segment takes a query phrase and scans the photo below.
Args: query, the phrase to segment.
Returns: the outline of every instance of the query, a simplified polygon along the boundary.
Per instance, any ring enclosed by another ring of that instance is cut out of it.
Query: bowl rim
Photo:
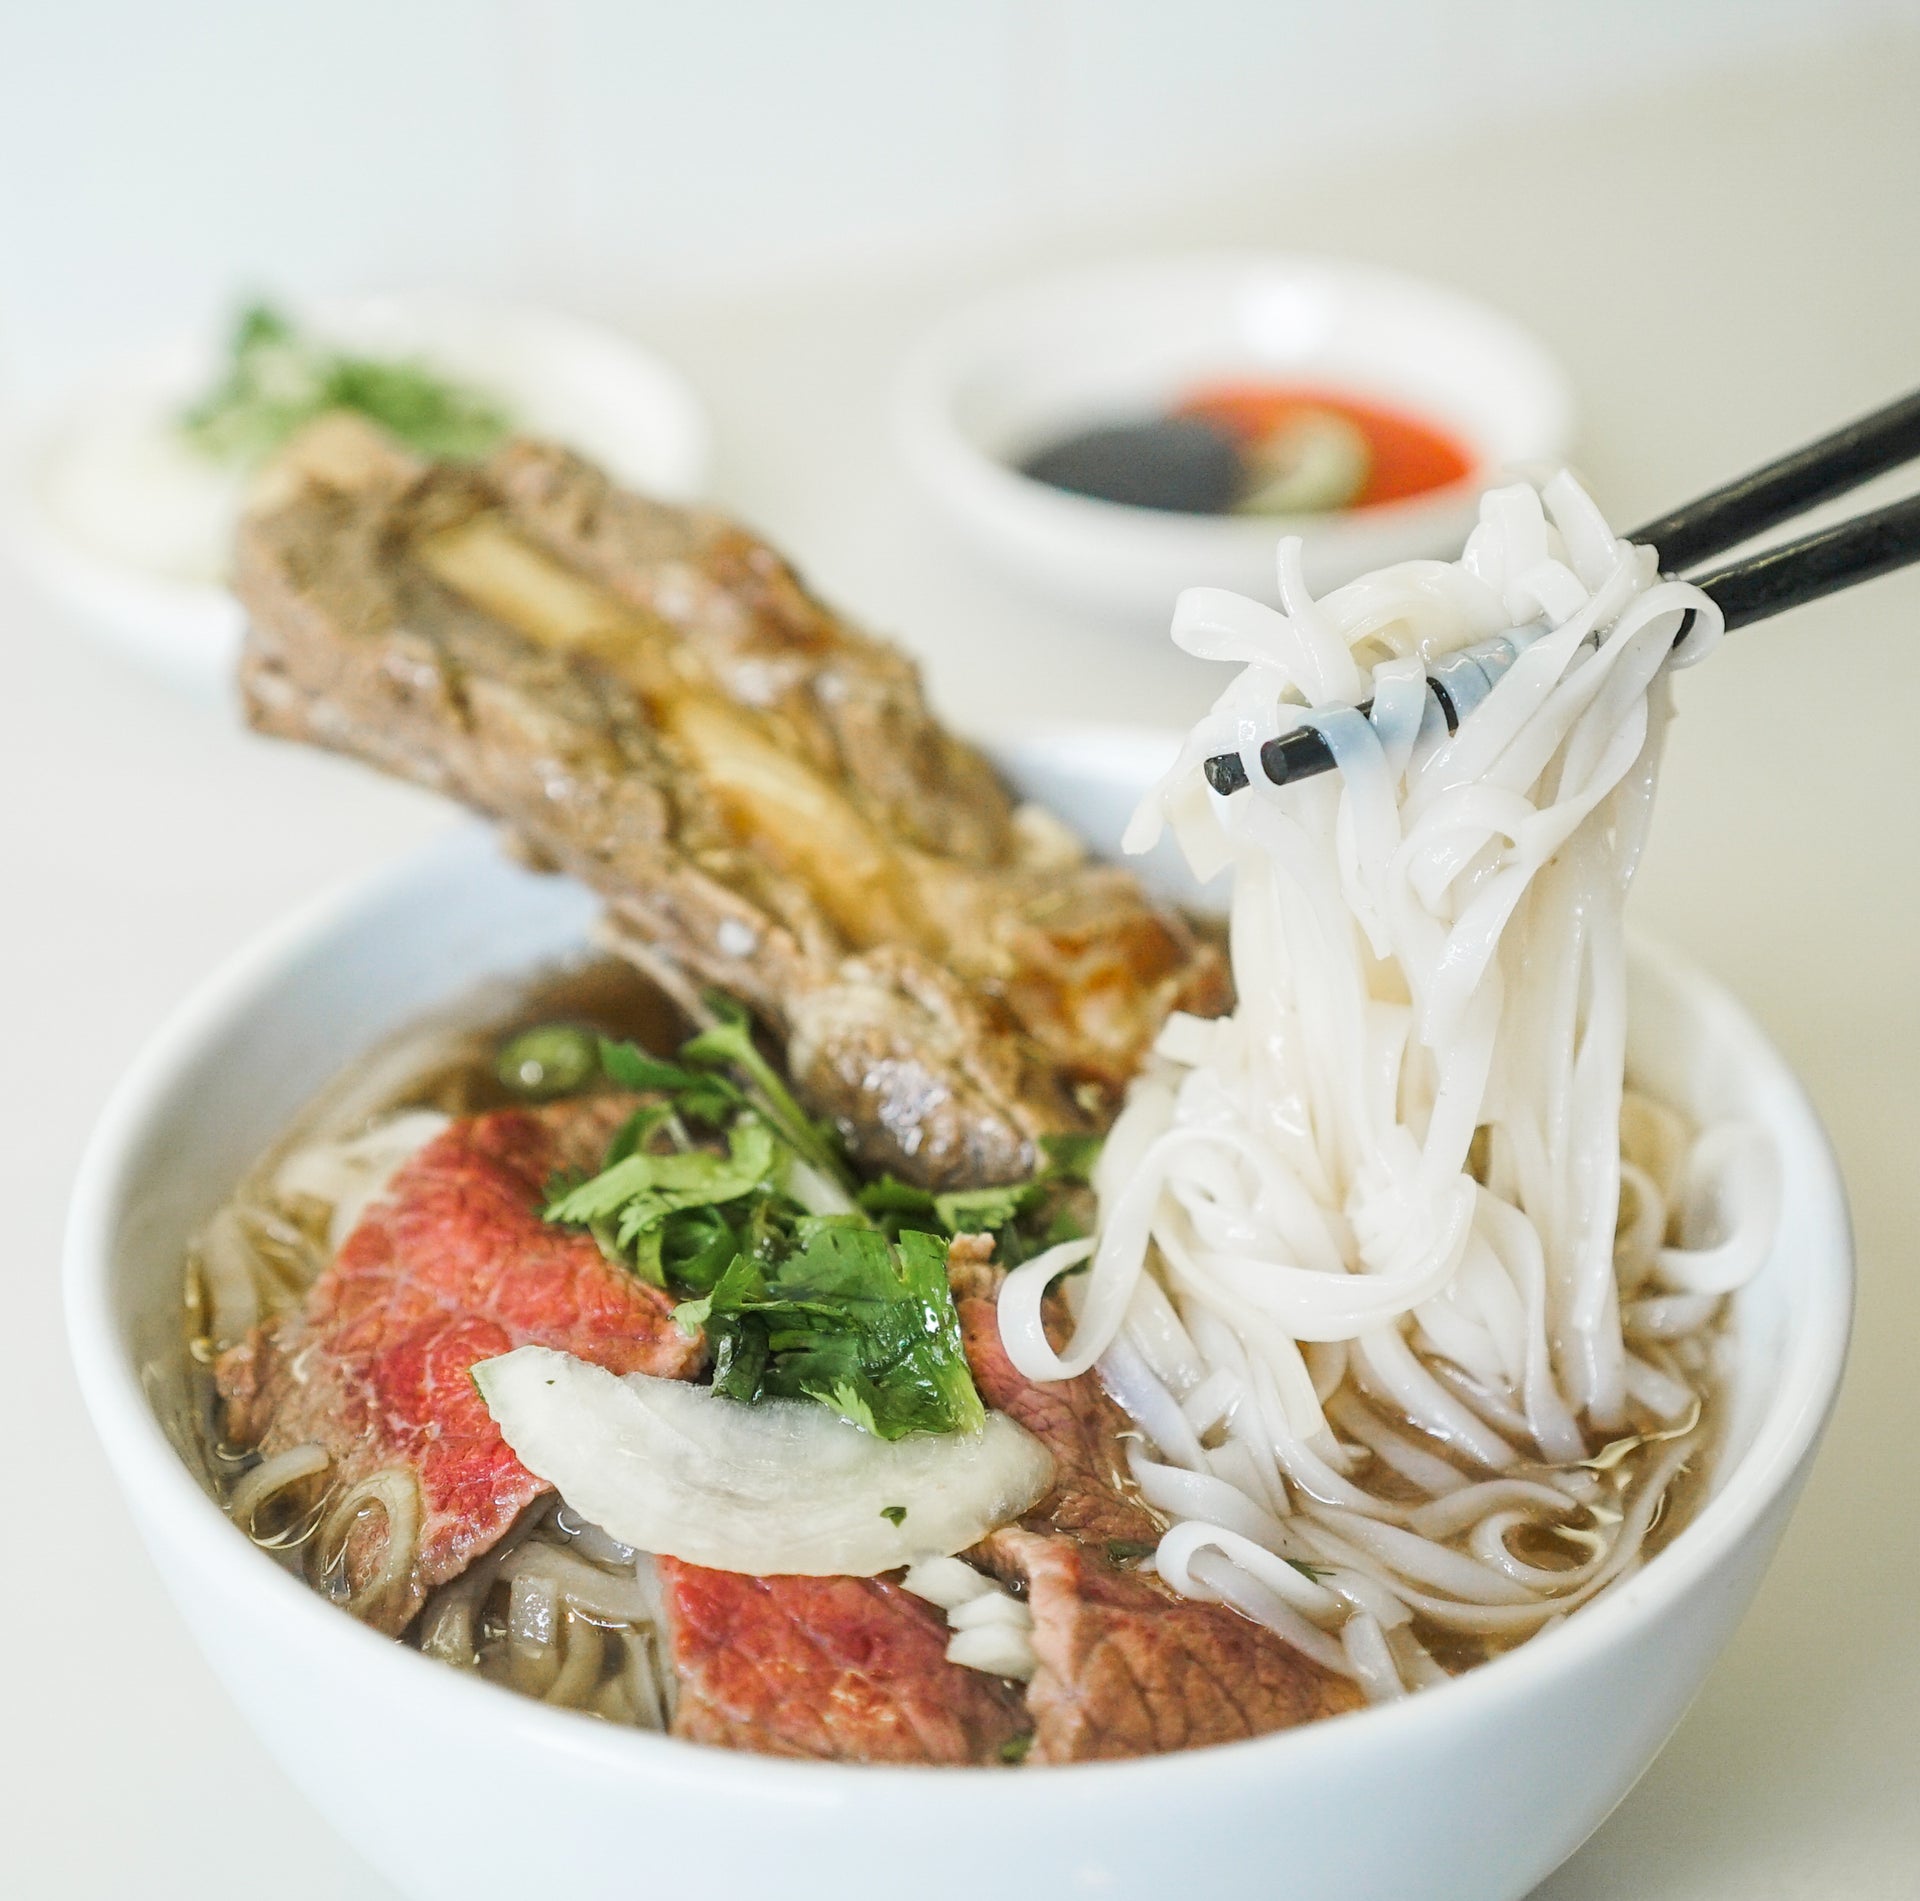
[[[1435,490],[1330,515],[1220,516],[1151,509],[1055,489],[982,450],[953,418],[958,385],[1001,333],[1018,325],[1024,313],[1186,278],[1219,280],[1264,273],[1318,273],[1367,298],[1414,299],[1430,308],[1444,308],[1488,331],[1497,331],[1515,381],[1531,385],[1541,446],[1522,460],[1555,461],[1569,454],[1579,414],[1571,379],[1561,363],[1532,331],[1502,309],[1444,282],[1383,264],[1317,252],[1223,247],[1164,251],[1071,266],[1018,280],[959,307],[922,334],[898,367],[893,396],[894,431],[909,464],[932,489],[956,482],[995,511],[1021,510],[1036,529],[1061,537],[1103,534],[1238,549],[1267,544],[1286,534],[1319,537],[1409,529],[1469,508],[1504,465],[1474,441],[1474,464],[1466,476]]]
[[[250,1595],[289,1647],[357,1677],[377,1700],[408,1703],[446,1727],[486,1726],[525,1745],[591,1761],[598,1772],[710,1788],[776,1785],[783,1796],[878,1793],[891,1784],[951,1792],[954,1803],[978,1804],[991,1777],[994,1801],[1014,1809],[1147,1777],[1164,1787],[1266,1778],[1305,1751],[1328,1761],[1525,1701],[1544,1679],[1575,1673],[1653,1622],[1728,1559],[1796,1480],[1832,1409],[1844,1367],[1854,1298],[1854,1246],[1838,1161],[1804,1087],[1747,1011],[1689,960],[1637,938],[1635,958],[1654,967],[1717,1041],[1739,1042],[1769,1067],[1811,1143],[1813,1212],[1826,1243],[1800,1270],[1818,1277],[1803,1323],[1788,1334],[1777,1384],[1743,1456],[1696,1516],[1651,1563],[1548,1634],[1486,1663],[1437,1691],[1243,1741],[1144,1758],[1050,1766],[1044,1777],[1009,1776],[994,1768],[843,1764],[762,1756],[584,1720],[440,1665],[344,1616],[246,1541],[189,1471],[156,1418],[113,1312],[114,1244],[138,1152],[180,1079],[248,1008],[266,1001],[314,946],[400,899],[425,871],[457,853],[494,849],[484,826],[460,824],[380,873],[346,879],[254,937],[203,980],[148,1039],[106,1101],[74,1179],[63,1252],[64,1308],[72,1360],[86,1407],[136,1519],[165,1518],[174,1538],[225,1593]],[[1076,724],[1024,727],[999,756],[1055,757],[1077,742],[1088,754],[1137,751],[1148,730]]]

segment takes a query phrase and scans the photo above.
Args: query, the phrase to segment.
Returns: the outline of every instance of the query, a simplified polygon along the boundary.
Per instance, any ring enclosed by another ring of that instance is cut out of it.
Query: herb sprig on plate
[[[255,304],[242,312],[232,333],[226,370],[216,385],[180,419],[188,439],[210,459],[245,468],[261,462],[308,422],[328,411],[347,410],[363,415],[420,454],[436,458],[473,459],[492,451],[511,430],[509,417],[490,397],[440,374],[418,361],[369,357],[333,349],[300,332],[287,317],[265,304]]]

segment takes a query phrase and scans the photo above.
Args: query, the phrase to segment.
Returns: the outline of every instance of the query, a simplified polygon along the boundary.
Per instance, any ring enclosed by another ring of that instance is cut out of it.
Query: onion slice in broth
[[[1053,1460],[1036,1438],[1004,1415],[990,1413],[981,1432],[881,1440],[815,1403],[773,1399],[745,1406],[699,1386],[637,1374],[622,1377],[556,1350],[529,1345],[474,1367],[473,1379],[508,1444],[529,1470],[553,1485],[568,1505],[625,1545],[708,1567],[754,1575],[868,1576],[967,1547],[1036,1504],[1053,1484]]]

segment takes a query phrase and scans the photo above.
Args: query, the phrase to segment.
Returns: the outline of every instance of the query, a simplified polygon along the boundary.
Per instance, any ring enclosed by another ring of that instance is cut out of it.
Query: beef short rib
[[[260,730],[341,750],[458,798],[502,823],[531,860],[578,876],[608,902],[611,941],[669,973],[739,995],[784,1042],[795,1087],[868,1164],[943,1189],[1017,1179],[1033,1170],[1040,1133],[1104,1126],[1170,1008],[1216,1012],[1228,1002],[1223,959],[1178,914],[1151,904],[1128,872],[1091,863],[1056,823],[1018,809],[985,760],[934,722],[911,663],[823,607],[770,547],[719,515],[642,500],[563,450],[515,441],[481,468],[416,463],[336,417],[292,449],[241,526],[235,585],[251,621],[240,672],[247,715]]]

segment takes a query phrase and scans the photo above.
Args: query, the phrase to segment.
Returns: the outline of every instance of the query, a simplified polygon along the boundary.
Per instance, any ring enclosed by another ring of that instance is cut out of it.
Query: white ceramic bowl
[[[1395,559],[1458,555],[1482,488],[1506,468],[1564,458],[1573,443],[1574,406],[1568,380],[1544,347],[1509,317],[1443,287],[1384,269],[1324,258],[1278,254],[1206,254],[1117,264],[1044,279],[962,310],[925,339],[901,370],[894,419],[900,452],[929,495],[964,535],[1017,576],[1093,609],[1163,626],[1182,587],[1209,583],[1272,600],[1278,537],[1303,535],[1307,580],[1318,592]],[[1241,378],[1316,385],[1383,402],[1450,430],[1476,457],[1477,473],[1459,485],[1409,500],[1327,516],[1238,518],[1184,515],[1114,504],[1060,491],[1017,473],[1023,456],[1083,426],[1158,412],[1199,384]]]
[[[118,472],[165,452],[165,426],[216,379],[225,363],[226,338],[210,333],[138,355],[104,371],[31,431],[0,483],[0,530],[40,589],[78,624],[208,699],[228,692],[243,625],[242,609],[216,578],[218,556],[231,532],[241,486],[207,471],[182,508],[181,537],[153,528],[172,513]],[[564,441],[644,493],[677,500],[697,494],[706,477],[709,432],[699,401],[678,371],[612,330],[549,312],[411,294],[338,300],[292,309],[301,325],[332,344],[383,357],[417,358],[498,398],[524,432]],[[72,496],[100,491],[102,470],[118,499],[94,504],[90,522]],[[162,544],[185,542],[173,559]]]
[[[1784,1219],[1772,1259],[1737,1303],[1743,1358],[1725,1448],[1701,1513],[1645,1570],[1534,1642],[1433,1693],[1290,1733],[1181,1756],[1036,1771],[864,1769],[731,1755],[554,1711],[423,1658],[356,1625],[251,1547],[200,1488],[168,1433],[184,1387],[178,1278],[184,1242],[271,1137],[345,1059],[488,976],[523,970],[577,945],[595,907],[578,887],[515,870],[472,828],[375,884],[326,900],[240,957],[185,1006],[135,1065],[104,1115],[75,1188],[66,1264],[72,1345],[87,1401],[140,1528],[208,1659],[272,1753],[327,1818],[408,1895],[438,1901],[520,1901],[560,1883],[572,1901],[712,1888],[824,1901],[905,1891],[927,1901],[978,1895],[982,1852],[1019,1893],[1250,1901],[1284,1892],[1326,1901],[1506,1901],[1529,1890],[1603,1819],[1657,1753],[1748,1604],[1803,1482],[1841,1373],[1853,1289],[1847,1221],[1837,1170],[1807,1099],[1759,1030],[1724,993],[1671,957],[1640,951],[1634,961],[1634,1063],[1657,1090],[1705,1117],[1741,1112],[1769,1128],[1783,1157]],[[1097,840],[1113,840],[1134,797],[1172,751],[1168,736],[1078,730],[1006,749],[1004,764]]]

